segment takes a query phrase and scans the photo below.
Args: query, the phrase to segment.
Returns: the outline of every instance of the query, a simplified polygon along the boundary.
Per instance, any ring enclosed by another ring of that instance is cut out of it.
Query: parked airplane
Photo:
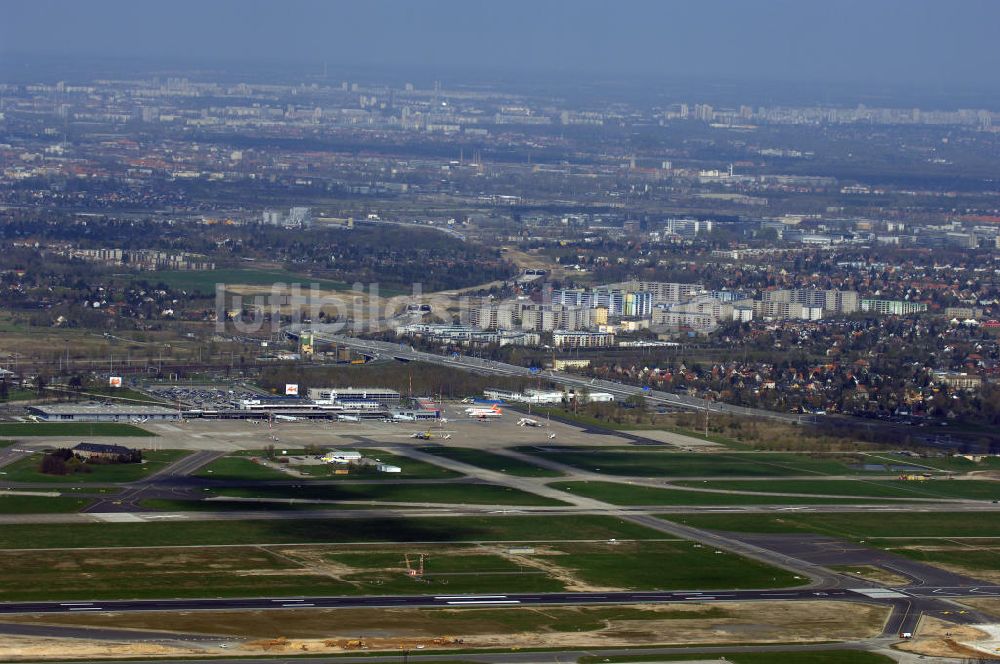
[[[542,427],[542,424],[536,420],[528,418],[521,418],[517,423],[518,426],[538,427]]]
[[[397,413],[392,415],[392,419],[395,421],[402,421],[407,422],[416,421],[416,416],[401,413]]]
[[[481,419],[486,418],[502,417],[502,410],[497,405],[493,405],[491,408],[475,407],[466,408],[466,414],[472,417]]]
[[[301,419],[300,417],[285,415],[277,414],[273,416],[276,421],[291,422],[299,421]]]
[[[361,417],[353,415],[346,415],[342,414],[337,416],[338,421],[353,422],[359,422]]]

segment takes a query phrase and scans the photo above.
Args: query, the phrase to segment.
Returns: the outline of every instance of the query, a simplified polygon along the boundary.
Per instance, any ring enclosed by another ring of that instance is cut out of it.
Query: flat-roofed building
[[[927,312],[927,305],[923,303],[900,300],[861,299],[861,312],[872,312],[884,315],[890,315],[903,316],[916,313]]]
[[[71,404],[49,404],[26,407],[29,412],[45,421],[127,422],[139,420],[178,420],[181,416],[179,411],[159,406],[147,405],[108,405],[96,403],[75,403]]]
[[[309,398],[316,401],[336,401],[344,404],[356,401],[373,401],[387,407],[394,407],[399,405],[401,397],[399,392],[383,388],[308,388],[308,394]]]
[[[569,348],[604,347],[613,346],[615,342],[615,335],[611,333],[558,330],[553,332],[553,342],[555,346],[560,347]]]

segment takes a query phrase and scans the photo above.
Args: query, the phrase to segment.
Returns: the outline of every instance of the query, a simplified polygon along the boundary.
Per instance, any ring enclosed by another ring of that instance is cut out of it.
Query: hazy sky
[[[17,55],[96,55],[317,62],[328,61],[330,67],[395,66],[448,70],[455,67],[499,71],[524,71],[783,80],[811,82],[882,83],[1000,89],[1000,0],[622,0],[602,2],[591,0],[413,0],[318,1],[314,0],[7,0],[0,5],[0,58]]]

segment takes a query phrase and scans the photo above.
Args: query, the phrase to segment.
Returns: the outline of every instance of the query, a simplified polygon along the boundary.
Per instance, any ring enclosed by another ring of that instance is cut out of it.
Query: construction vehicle
[[[448,440],[452,438],[451,434],[445,434],[437,435],[430,431],[424,431],[422,432],[416,432],[410,435],[410,439],[411,438],[428,441],[434,439],[435,437],[439,437],[443,440]]]

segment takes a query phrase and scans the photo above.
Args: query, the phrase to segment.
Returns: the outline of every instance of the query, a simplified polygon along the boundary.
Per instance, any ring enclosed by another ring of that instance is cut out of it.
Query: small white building
[[[389,464],[384,463],[380,463],[376,465],[377,471],[387,473],[401,473],[401,467]]]
[[[361,461],[362,457],[361,453],[353,450],[349,451],[331,450],[322,456],[321,460],[326,463],[335,464],[344,464],[357,463]]]

